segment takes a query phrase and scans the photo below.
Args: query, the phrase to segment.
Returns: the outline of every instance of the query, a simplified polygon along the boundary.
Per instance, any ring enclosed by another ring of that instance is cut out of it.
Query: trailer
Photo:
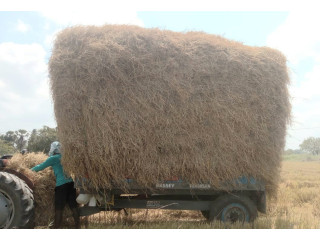
[[[266,199],[265,184],[251,177],[241,177],[233,181],[224,183],[218,188],[206,183],[194,184],[190,184],[180,179],[176,178],[160,182],[151,188],[147,189],[140,186],[132,179],[125,179],[126,189],[118,188],[116,185],[110,189],[103,189],[95,190],[86,179],[76,180],[76,187],[80,189],[80,194],[77,201],[85,206],[80,207],[80,216],[87,216],[98,213],[102,211],[117,211],[130,208],[136,209],[189,210],[201,211],[204,217],[209,221],[218,220],[225,222],[251,222],[256,218],[258,211],[266,214]]]

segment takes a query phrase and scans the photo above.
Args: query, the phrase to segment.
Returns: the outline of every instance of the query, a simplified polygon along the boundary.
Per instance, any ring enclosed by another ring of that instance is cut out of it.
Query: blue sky
[[[91,24],[100,25],[108,23],[117,24],[133,24],[149,28],[154,27],[176,31],[203,31],[208,33],[221,35],[229,39],[239,41],[251,46],[267,46],[279,49],[287,56],[292,82],[290,87],[293,109],[293,121],[289,129],[287,137],[287,148],[298,148],[300,143],[309,136],[320,137],[320,116],[318,108],[320,102],[320,36],[316,22],[320,22],[319,14],[295,11],[259,12],[248,11],[244,12],[179,12],[139,11],[127,9],[126,11],[103,10],[89,13],[84,11],[52,11],[48,10],[36,12],[0,12],[0,114],[0,133],[4,133],[9,130],[16,130],[22,128],[29,130],[47,125],[53,127],[55,126],[53,107],[48,84],[48,78],[47,65],[55,35],[61,29],[76,24]]]

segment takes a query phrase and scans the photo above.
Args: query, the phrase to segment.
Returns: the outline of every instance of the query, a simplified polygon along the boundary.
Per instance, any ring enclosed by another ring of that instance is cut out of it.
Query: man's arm
[[[40,164],[30,169],[33,171],[37,172],[42,170],[53,165],[56,161],[56,158],[52,156],[47,159],[47,160]]]

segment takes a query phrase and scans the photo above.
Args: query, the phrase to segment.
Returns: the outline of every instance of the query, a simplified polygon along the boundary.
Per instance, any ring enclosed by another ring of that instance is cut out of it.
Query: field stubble
[[[267,206],[267,214],[260,214],[254,223],[240,224],[235,224],[231,225],[218,222],[214,222],[210,223],[206,221],[199,211],[150,210],[127,210],[128,216],[123,211],[117,212],[106,212],[94,215],[89,217],[89,224],[85,227],[92,228],[166,228],[172,229],[181,228],[222,229],[226,228],[265,229],[316,229],[320,228],[320,161],[283,161],[279,190],[277,198],[268,199]]]

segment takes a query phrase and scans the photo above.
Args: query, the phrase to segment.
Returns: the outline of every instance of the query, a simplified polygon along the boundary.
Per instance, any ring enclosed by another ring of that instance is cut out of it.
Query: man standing
[[[49,153],[49,158],[44,162],[32,168],[33,171],[37,172],[51,166],[53,168],[56,179],[55,196],[55,213],[54,228],[60,228],[62,223],[63,211],[67,202],[72,212],[75,224],[75,228],[80,228],[80,218],[76,200],[76,190],[74,187],[74,183],[71,177],[67,176],[64,172],[63,168],[61,164],[61,152],[60,150],[61,146],[59,142],[56,141],[51,144],[51,147]]]

